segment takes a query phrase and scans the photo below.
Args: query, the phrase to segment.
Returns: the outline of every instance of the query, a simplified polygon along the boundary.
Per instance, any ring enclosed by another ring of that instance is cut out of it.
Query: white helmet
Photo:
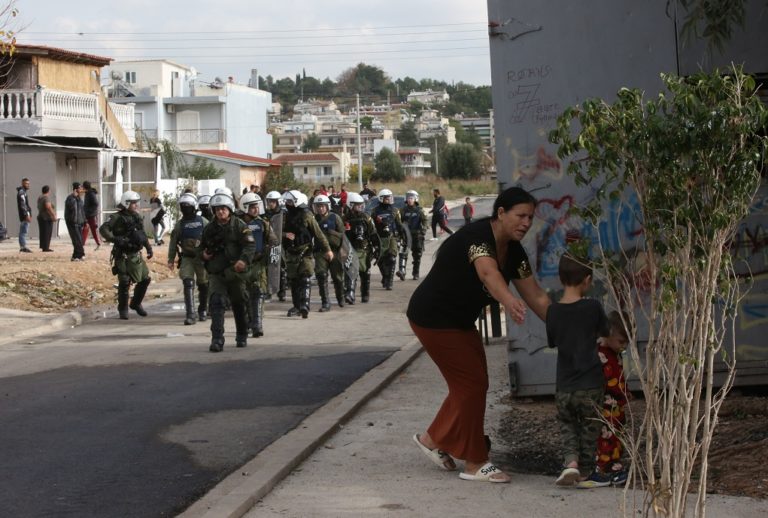
[[[199,197],[197,201],[199,206],[205,205],[209,205],[211,196],[207,195],[204,195]]]
[[[179,197],[178,201],[179,205],[191,205],[196,208],[197,208],[198,203],[197,199],[194,194],[190,193],[184,193]]]
[[[141,198],[138,192],[128,190],[124,192],[121,196],[119,204],[122,208],[128,209],[131,202],[139,202]]]
[[[210,205],[211,209],[215,209],[217,207],[224,206],[228,207],[231,213],[234,213],[235,209],[235,205],[232,197],[224,193],[217,193],[212,196],[210,200]]]
[[[313,200],[313,204],[326,204],[330,206],[331,202],[328,196],[320,194],[316,196]]]
[[[350,206],[355,203],[364,204],[365,202],[364,198],[359,194],[355,192],[349,192],[347,196],[346,203],[349,207]]]
[[[383,203],[385,197],[389,197],[392,198],[393,194],[391,190],[385,188],[380,190],[377,196],[378,196],[379,200]]]
[[[419,195],[417,191],[413,190],[407,190],[405,196],[406,196],[406,200],[409,198],[413,198],[415,202],[419,202]]]
[[[241,197],[239,202],[241,209],[247,211],[249,206],[254,204],[258,204],[261,209],[261,198],[257,193],[248,192]]]
[[[216,189],[215,188],[214,194],[225,194],[229,196],[230,198],[234,199],[232,190],[227,187],[221,187]]]
[[[280,201],[282,197],[280,193],[277,191],[271,191],[267,193],[266,198],[267,201],[273,200]]]
[[[308,199],[306,195],[298,190],[291,190],[284,193],[282,197],[283,201],[287,204],[291,204],[296,207],[301,207],[306,208],[308,204]]]

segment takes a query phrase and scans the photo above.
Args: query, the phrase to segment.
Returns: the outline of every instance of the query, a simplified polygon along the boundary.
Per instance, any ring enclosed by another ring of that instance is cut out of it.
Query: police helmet
[[[417,191],[413,190],[407,190],[405,196],[406,196],[406,200],[410,198],[413,198],[415,202],[419,202],[419,195]]]
[[[209,205],[211,196],[207,195],[203,195],[198,198],[198,205],[200,206],[204,206]]]
[[[196,210],[198,203],[198,201],[194,194],[190,193],[184,193],[179,197],[178,202],[180,206],[187,205],[193,206]]]
[[[282,199],[286,204],[290,204],[296,207],[301,207],[306,208],[308,204],[308,199],[306,195],[298,190],[290,190],[283,194]]]
[[[241,209],[247,211],[249,206],[254,204],[258,204],[261,209],[261,198],[257,193],[248,192],[241,197],[239,203]]]
[[[381,203],[385,203],[384,199],[387,197],[391,198],[390,199],[389,203],[392,203],[393,194],[391,190],[384,188],[379,191],[378,195],[377,195]]]
[[[359,194],[355,192],[350,192],[347,196],[346,205],[350,206],[355,203],[364,204],[365,202],[364,198]]]
[[[212,196],[210,200],[210,205],[212,209],[223,206],[229,208],[230,212],[234,213],[235,209],[235,205],[232,197],[224,193],[217,193]]]
[[[139,202],[141,198],[138,192],[128,190],[124,192],[121,196],[119,204],[122,208],[128,209],[131,202]]]
[[[326,204],[330,207],[331,202],[328,196],[320,194],[316,196],[313,200],[313,204]]]
[[[229,196],[230,196],[230,198],[234,199],[233,193],[231,189],[227,187],[221,187],[216,189],[215,188],[214,194],[225,194]]]
[[[271,191],[267,193],[266,198],[267,201],[274,200],[276,201],[280,201],[282,197],[281,194],[277,191]]]

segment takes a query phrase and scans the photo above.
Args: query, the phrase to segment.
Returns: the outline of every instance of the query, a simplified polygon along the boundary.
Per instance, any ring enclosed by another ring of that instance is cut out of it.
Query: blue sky
[[[304,69],[308,75],[335,80],[342,71],[361,62],[383,68],[390,77],[430,78],[478,85],[491,83],[487,30],[487,8],[485,0],[391,0],[387,2],[367,2],[339,0],[218,0],[214,2],[194,0],[134,0],[127,2],[80,0],[16,0],[20,43],[48,45],[120,59],[166,58],[196,68],[204,80],[233,75],[238,82],[247,82],[251,69],[256,68],[262,76],[293,77]]]

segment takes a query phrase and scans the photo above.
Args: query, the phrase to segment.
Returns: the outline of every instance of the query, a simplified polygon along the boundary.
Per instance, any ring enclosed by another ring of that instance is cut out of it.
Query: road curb
[[[181,514],[179,518],[238,518],[243,516],[262,498],[328,439],[364,405],[388,385],[419,356],[423,350],[418,340],[414,339],[380,364],[369,371],[344,391],[308,417],[294,429],[268,446],[249,462],[236,470]]]

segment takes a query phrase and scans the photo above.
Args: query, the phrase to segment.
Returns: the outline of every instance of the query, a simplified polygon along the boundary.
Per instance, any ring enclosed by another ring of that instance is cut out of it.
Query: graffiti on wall
[[[513,161],[513,165],[512,180],[527,189],[535,188],[538,182],[545,181],[556,181],[562,178],[563,174],[561,163],[557,157],[548,153],[543,147],[539,147],[535,153],[531,155],[522,155],[516,150],[512,150],[511,154]]]

